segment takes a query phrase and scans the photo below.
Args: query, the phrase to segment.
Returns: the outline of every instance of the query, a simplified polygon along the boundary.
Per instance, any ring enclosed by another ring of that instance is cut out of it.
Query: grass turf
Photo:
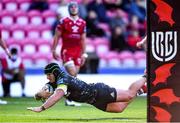
[[[63,100],[61,101],[53,107],[52,108],[40,113],[36,113],[26,110],[26,107],[37,106],[41,105],[41,102],[37,102],[32,98],[2,98],[3,100],[7,100],[9,104],[5,105],[0,105],[0,123],[12,123],[10,122],[16,123],[25,122],[29,122],[36,123],[34,122],[43,123],[49,123],[53,122],[64,123],[82,123],[86,122],[95,123],[118,123],[135,122],[139,123],[146,122],[147,108],[146,101],[146,97],[138,97],[133,101],[123,113],[110,113],[104,112],[93,107],[93,106],[86,104],[82,104],[82,106],[80,107],[75,107],[65,106]]]

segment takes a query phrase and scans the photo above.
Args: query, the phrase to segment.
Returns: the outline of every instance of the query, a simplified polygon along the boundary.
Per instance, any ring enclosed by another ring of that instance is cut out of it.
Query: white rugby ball
[[[53,93],[54,91],[53,87],[49,84],[45,84],[45,86],[41,89],[43,90],[50,93]]]

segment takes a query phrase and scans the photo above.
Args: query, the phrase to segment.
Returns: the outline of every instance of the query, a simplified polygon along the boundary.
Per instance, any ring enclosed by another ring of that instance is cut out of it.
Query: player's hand
[[[27,111],[28,110],[35,112],[39,112],[43,111],[41,107],[27,107]]]
[[[139,48],[142,48],[143,43],[141,42],[137,42],[136,46]]]
[[[41,90],[35,94],[34,98],[37,100],[41,100],[41,99],[45,100],[50,97],[53,93],[48,92],[43,90]]]
[[[53,58],[56,60],[59,60],[60,57],[59,56],[56,52],[57,51],[52,51]]]
[[[86,60],[86,58],[82,57],[81,60],[81,66],[83,66],[85,64]]]
[[[147,37],[144,37],[141,41],[136,43],[136,46],[139,48],[144,48],[145,51],[146,49]]]
[[[88,56],[85,52],[83,55],[82,53],[81,60],[81,65],[82,67],[85,63]]]

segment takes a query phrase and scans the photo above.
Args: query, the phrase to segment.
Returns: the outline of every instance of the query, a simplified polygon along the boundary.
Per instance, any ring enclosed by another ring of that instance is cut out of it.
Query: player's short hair
[[[13,47],[10,49],[11,54],[17,54],[18,52],[17,48]]]
[[[75,1],[71,1],[68,5],[68,10],[70,13],[70,9],[73,5],[77,7],[78,9],[78,3]]]

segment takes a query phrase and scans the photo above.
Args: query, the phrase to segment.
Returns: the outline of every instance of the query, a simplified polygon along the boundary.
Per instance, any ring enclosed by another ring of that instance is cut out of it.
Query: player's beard
[[[70,16],[77,16],[79,14],[77,13],[70,13]]]

